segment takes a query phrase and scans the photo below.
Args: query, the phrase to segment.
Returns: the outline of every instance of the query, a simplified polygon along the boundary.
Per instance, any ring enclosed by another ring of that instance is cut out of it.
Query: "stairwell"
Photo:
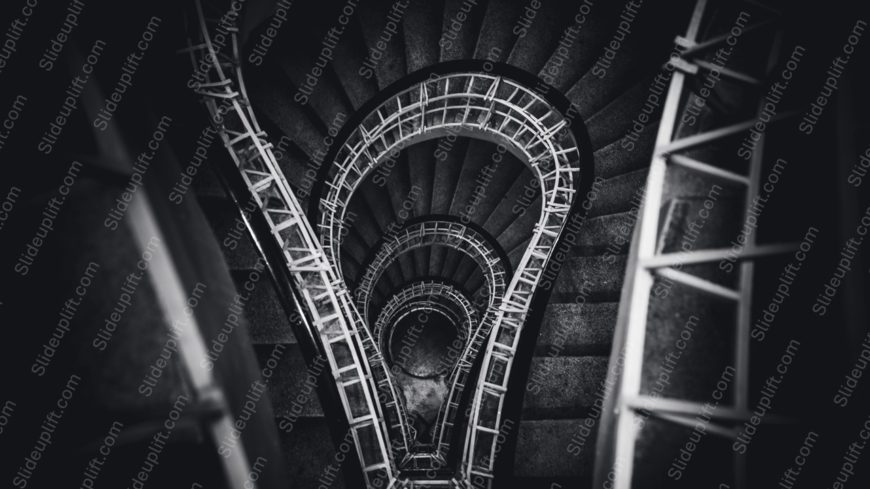
[[[507,437],[515,437],[511,476],[528,487],[590,484],[596,426],[630,237],[655,133],[668,72],[665,68],[674,36],[685,24],[685,14],[665,20],[646,13],[646,5],[632,16],[628,34],[620,25],[629,6],[588,2],[546,3],[533,16],[513,2],[446,2],[409,2],[400,19],[401,28],[384,46],[381,36],[398,15],[386,2],[356,11],[333,50],[333,57],[317,80],[316,89],[300,103],[305,76],[319,59],[325,32],[335,24],[335,12],[301,4],[289,10],[296,22],[284,29],[261,66],[246,66],[250,97],[276,147],[280,165],[303,207],[320,197],[312,173],[331,163],[322,159],[336,141],[337,127],[395,81],[441,62],[476,58],[500,62],[539,76],[565,95],[587,127],[594,157],[594,183],[588,211],[575,220],[573,241],[552,288],[528,370],[528,381],[516,427]],[[258,253],[239,222],[238,211],[211,175],[197,181],[197,194],[224,252],[239,291],[254,287],[244,311],[252,327],[249,332],[262,366],[275,357],[279,365],[269,387],[292,478],[299,487],[311,487],[331,474],[336,448],[308,374],[315,366],[306,366],[272,283],[257,268]],[[446,137],[412,146],[403,152],[379,185],[368,181],[354,197],[341,259],[350,286],[362,273],[366,257],[393,223],[431,215],[460,215],[473,199],[475,180],[495,147],[487,142]],[[476,200],[476,213],[467,217],[495,237],[515,267],[537,215],[539,193],[530,185],[531,175],[519,161],[507,159],[492,174],[486,198]],[[383,304],[391,290],[415,277],[443,277],[473,289],[481,285],[481,274],[452,250],[434,248],[407,253],[385,274],[376,298]],[[383,56],[367,73],[363,63],[376,47]],[[621,46],[611,62],[604,48],[616,39]],[[420,192],[413,200],[408,198],[414,188]]]

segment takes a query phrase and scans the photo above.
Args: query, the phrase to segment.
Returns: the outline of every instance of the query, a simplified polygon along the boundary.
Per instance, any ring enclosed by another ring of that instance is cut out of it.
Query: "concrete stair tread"
[[[600,53],[601,47],[606,41],[605,36],[610,32],[613,14],[605,11],[608,5],[582,0],[570,14],[570,23],[561,34],[560,41],[564,47],[560,49],[558,43],[538,76],[550,85],[565,93],[584,74],[588,71]],[[566,37],[567,29],[571,30]]]
[[[411,188],[417,188],[421,190],[420,194],[413,202],[414,211],[415,215],[420,216],[429,214],[432,200],[433,183],[437,164],[433,164],[432,159],[438,141],[430,140],[408,147],[406,151],[408,158],[408,168],[411,184]]]
[[[473,58],[477,37],[486,8],[485,2],[470,2],[466,0],[445,0],[443,12],[441,34],[439,41],[441,62],[448,61]]]
[[[367,55],[366,44],[358,22],[354,21],[346,25],[347,29],[343,34],[341,40],[335,48],[334,55],[331,65],[337,77],[354,109],[358,109],[377,94],[377,83],[374,78],[368,79],[359,75],[358,71],[361,64]]]
[[[604,356],[609,354],[618,310],[618,302],[602,302],[598,303],[550,303],[547,307],[536,343],[535,354],[540,356],[571,355],[600,355]]]
[[[664,96],[655,94],[650,91],[654,88],[662,88],[666,90],[667,84],[659,84],[654,87],[651,81],[651,77],[643,77],[642,79],[588,118],[586,122],[592,146],[597,150],[627,135],[632,128],[636,120],[642,127],[657,120],[664,101]],[[642,109],[652,109],[648,115]],[[642,114],[647,117],[643,120],[639,119]]]
[[[437,142],[444,146],[443,153],[439,153],[438,161],[435,165],[435,172],[433,184],[433,189],[451,189],[457,186],[469,140],[457,137],[451,142],[449,138],[444,138]],[[453,197],[452,192],[439,192],[433,191],[431,206],[432,212],[436,214],[448,214]]]
[[[586,219],[579,227],[573,252],[575,256],[594,256],[608,252],[612,254],[628,252],[630,241],[637,216],[635,211],[630,210],[611,214],[607,214]]]
[[[606,377],[608,358],[603,356],[537,356],[532,358],[523,405],[522,416],[524,420],[537,419],[561,419],[587,416],[597,399],[603,395],[603,382]]]
[[[618,301],[624,278],[627,257],[624,253],[619,255],[604,255],[588,257],[577,257],[571,258],[564,263],[555,282],[551,302],[574,302],[580,300],[591,302]]]
[[[495,62],[505,61],[512,50],[516,37],[511,30],[520,14],[522,3],[508,0],[490,0],[486,6],[486,12],[477,35],[477,39],[473,59],[485,59]]]
[[[529,175],[522,164],[511,157],[506,157],[492,174],[492,178],[486,186],[486,194],[479,194],[485,196],[489,194],[492,198],[484,198],[479,204],[474,206],[474,212],[468,213],[467,207],[465,211],[471,221],[485,227],[491,233],[495,232],[500,227],[494,223],[506,221],[506,216],[513,216],[512,209],[513,205],[508,205],[510,197],[517,195],[511,192],[521,192],[523,182],[518,184],[523,175]],[[471,206],[473,200],[467,203]]]
[[[438,2],[418,2],[413,8],[409,8],[405,14],[402,25],[405,42],[407,72],[412,73],[438,62],[440,48],[438,43],[441,32],[441,24],[432,20],[440,18],[442,11],[442,5]]]
[[[514,270],[518,265],[527,247],[530,240],[529,239],[525,239],[518,245],[513,248],[508,254],[509,261]],[[523,217],[518,218],[516,222],[519,222],[524,219],[531,222],[535,222],[535,218],[531,213],[526,213]],[[510,228],[501,234],[506,234],[510,232]]]
[[[366,43],[368,56],[360,61],[359,73],[366,73],[366,76],[373,76],[378,82],[379,87],[383,88],[400,79],[406,72],[406,55],[403,44],[400,25],[407,9],[407,5],[404,9],[392,9],[393,4],[385,2],[373,2],[357,12],[358,18]],[[369,61],[376,67],[363,66],[364,59]],[[372,56],[372,52],[381,53],[380,59]],[[390,23],[390,17],[399,18],[398,22]],[[388,22],[391,27],[395,27],[395,32],[387,30]],[[365,70],[371,70],[371,75]]]
[[[317,87],[308,97],[308,103],[319,118],[319,122],[324,126],[328,126],[341,114],[347,119],[353,111],[343,93],[343,89],[331,70],[326,70],[318,81]],[[293,56],[285,55],[280,60],[281,68],[287,79],[291,81],[293,85],[294,94],[298,87],[304,86],[306,74],[313,64],[314,60],[302,60]]]
[[[627,133],[620,139],[612,142],[598,149],[594,153],[595,175],[604,178],[610,178],[649,166],[657,132],[658,128],[658,121],[645,125],[641,131]]]
[[[588,217],[593,217],[627,211],[639,202],[637,197],[639,191],[645,187],[649,168],[640,169],[604,180],[594,195],[595,199],[591,204]]]
[[[283,71],[276,67],[265,71],[261,76],[249,77],[251,103],[260,109],[263,116],[280,129],[281,134],[286,135],[310,158],[314,158],[319,151],[324,151],[324,141],[323,123],[313,110],[301,103],[294,100],[294,93],[287,86],[289,81]],[[279,135],[272,132],[272,138],[277,141]]]
[[[579,478],[590,481],[593,467],[595,435],[594,431],[584,439],[582,435],[588,428],[587,423],[595,424],[592,418],[574,418],[576,419],[520,421],[518,430],[516,451],[514,457],[514,475],[523,478]]]
[[[472,139],[467,144],[466,151],[458,180],[457,185],[454,191],[449,213],[453,215],[460,215],[463,211],[467,202],[473,197],[474,189],[476,185],[475,180],[481,172],[491,160],[491,156],[494,149],[491,144],[480,140]]]
[[[484,227],[497,237],[516,221],[518,217],[528,213],[537,214],[540,208],[540,192],[536,177],[524,171],[504,193],[503,197],[487,219]]]
[[[533,9],[534,5],[530,3],[528,8],[523,9],[521,16],[514,24],[512,32],[518,36],[508,58],[508,63],[531,73],[538,73],[550,56],[556,49],[566,23],[571,19],[567,2],[552,5],[548,8]]]
[[[586,119],[605,106],[643,77],[654,76],[666,62],[673,45],[673,36],[670,29],[669,23],[679,24],[684,21],[676,16],[664,18],[654,15],[645,4],[634,4],[639,7],[632,22],[630,31],[619,43],[619,48],[612,57],[608,57],[603,49],[598,51],[598,55],[586,73],[567,91],[566,95],[580,110],[580,115]],[[619,23],[623,22],[622,16],[628,4],[620,4],[625,6],[613,13],[619,17],[609,30],[603,33],[606,46],[619,36]],[[661,53],[654,56],[650,53]]]

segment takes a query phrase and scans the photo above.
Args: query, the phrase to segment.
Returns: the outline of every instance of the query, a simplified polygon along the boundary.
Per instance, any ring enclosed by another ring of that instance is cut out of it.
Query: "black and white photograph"
[[[4,0],[0,9],[0,324],[6,339],[0,341],[0,489],[862,489],[870,487],[870,41],[870,5],[866,1],[678,0]]]

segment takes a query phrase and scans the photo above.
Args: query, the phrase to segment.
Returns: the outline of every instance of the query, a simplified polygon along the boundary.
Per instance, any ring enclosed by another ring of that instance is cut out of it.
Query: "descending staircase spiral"
[[[335,353],[329,365],[337,374],[348,414],[363,406],[368,415],[347,415],[367,482],[426,483],[428,471],[439,481],[464,480],[480,486],[499,473],[533,486],[590,480],[596,426],[628,243],[669,71],[664,68],[674,34],[686,20],[675,15],[671,30],[652,17],[617,6],[584,2],[544,5],[534,15],[509,2],[411,2],[401,13],[401,27],[388,43],[378,37],[394,23],[399,9],[380,2],[370,8],[344,7],[316,12],[301,5],[257,64],[242,56],[267,30],[270,10],[247,14],[231,47],[212,50],[225,74],[197,86],[225,127],[225,143],[234,153],[260,209],[269,217],[272,231],[303,294],[303,306],[325,345],[337,344],[356,358],[347,364]],[[371,264],[382,239],[411,219],[450,215],[481,229],[504,257],[509,285],[505,303],[478,310],[485,327],[468,344],[484,348],[476,366],[472,347],[457,364],[489,377],[471,394],[460,380],[446,407],[471,406],[468,436],[444,432],[436,458],[411,456],[406,482],[401,478],[401,457],[413,452],[414,430],[408,426],[405,400],[394,384],[376,338],[367,330],[395,292],[420,279],[447,280],[472,299],[488,281],[488,271],[458,250],[432,243],[393,257],[373,281]],[[283,377],[270,386],[297,482],[302,486],[322,478],[334,450],[316,398],[300,408],[294,398],[309,372],[294,346],[300,340],[286,328],[288,314],[270,283],[261,282],[257,299],[246,308],[262,362],[277,344],[285,344]],[[200,181],[198,194],[219,236],[236,223],[233,203],[215,182]],[[225,250],[240,284],[257,262],[256,241]],[[203,5],[203,30],[218,33],[228,6]],[[614,38],[620,42],[618,57],[600,54]],[[325,51],[333,57],[310,78]],[[536,285],[543,291],[541,306],[533,307]],[[630,17],[631,33],[619,28]],[[369,57],[385,45],[380,60]],[[354,388],[368,383],[368,394]],[[565,172],[552,165],[564,160]],[[366,58],[370,74],[359,65]]]

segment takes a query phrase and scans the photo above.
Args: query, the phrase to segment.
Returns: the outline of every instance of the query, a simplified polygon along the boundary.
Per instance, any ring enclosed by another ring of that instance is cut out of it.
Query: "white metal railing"
[[[422,281],[412,283],[395,294],[389,299],[379,313],[373,329],[373,335],[384,352],[387,348],[389,339],[385,338],[386,331],[390,325],[394,325],[402,317],[413,312],[434,310],[443,314],[456,326],[460,341],[464,345],[468,338],[471,331],[478,323],[478,311],[471,302],[462,292],[450,285],[435,281]]]
[[[413,249],[440,244],[466,254],[476,263],[483,273],[487,283],[487,296],[486,313],[456,364],[447,383],[451,386],[447,399],[439,413],[437,426],[442,427],[439,431],[439,450],[430,456],[441,460],[449,445],[450,424],[444,429],[445,422],[452,422],[459,399],[472,363],[495,319],[495,306],[505,291],[505,269],[497,253],[481,234],[470,227],[454,221],[433,220],[415,223],[407,226],[385,241],[365,271],[355,292],[358,309],[364,318],[368,318],[370,297],[381,276],[399,256]],[[396,415],[407,429],[409,439],[407,449],[396,453],[400,468],[417,468],[422,464],[429,466],[438,463],[432,460],[424,460],[424,455],[410,456],[410,444],[414,438],[403,402],[395,390],[387,391],[387,386],[392,386],[392,376],[386,367],[382,350],[372,342],[366,345],[370,361],[374,358],[383,366],[382,377],[378,378],[378,385],[381,389],[380,398],[389,406],[399,406]],[[397,420],[390,419],[390,426],[396,425]]]
[[[505,287],[505,267],[497,253],[481,234],[470,227],[455,221],[437,220],[428,220],[409,225],[385,240],[364,272],[354,292],[358,308],[365,319],[369,317],[369,306],[372,294],[383,273],[397,260],[399,255],[418,248],[441,245],[467,255],[477,264],[484,276],[488,300],[486,307],[491,307],[503,294]]]
[[[671,80],[647,180],[645,198],[642,204],[631,250],[611,362],[622,362],[621,372],[610,373],[615,387],[612,393],[612,407],[607,412],[613,419],[613,433],[605,432],[599,437],[599,459],[596,468],[596,484],[612,479],[612,488],[631,489],[634,472],[636,442],[638,437],[641,412],[681,426],[692,426],[704,412],[705,405],[699,402],[641,395],[641,384],[645,369],[649,366],[644,355],[651,304],[666,300],[651,296],[651,289],[657,276],[685,285],[693,294],[710,295],[734,303],[737,312],[734,354],[735,383],[732,406],[723,406],[713,414],[706,429],[713,434],[729,437],[737,436],[732,425],[749,420],[749,358],[753,260],[773,256],[795,249],[791,244],[756,245],[753,233],[736,258],[741,262],[739,279],[736,288],[730,288],[679,270],[684,265],[711,264],[729,257],[730,249],[706,249],[675,253],[661,253],[660,244],[664,233],[659,218],[665,194],[667,172],[672,165],[738,184],[746,189],[746,211],[758,194],[763,160],[761,139],[744,174],[719,167],[734,160],[720,157],[723,152],[711,153],[726,161],[703,162],[682,153],[720,143],[727,144],[728,138],[746,131],[754,125],[754,120],[719,127],[700,129],[692,134],[678,136],[676,128],[686,101],[687,79],[705,71],[705,64],[698,55],[726,44],[726,34],[698,40],[706,16],[707,0],[698,0],[686,34],[675,41],[684,49],[682,57],[671,61],[677,69]],[[767,32],[773,41],[766,69],[771,70],[778,55],[780,33],[768,14],[754,25],[746,26],[744,32]],[[735,452],[734,463],[735,485],[739,488],[747,487],[745,458]],[[730,78],[751,85],[759,84],[756,77],[730,70]],[[767,12],[772,10],[757,2],[745,2]],[[765,100],[755,95],[760,111]]]
[[[328,197],[321,201],[322,248],[277,164],[265,132],[259,127],[245,91],[235,25],[229,6],[220,7],[195,0],[197,28],[188,51],[199,77],[194,89],[202,97],[244,181],[261,210],[283,255],[314,330],[325,351],[353,437],[367,487],[464,486],[475,476],[491,481],[491,462],[475,456],[480,451],[495,452],[495,437],[484,440],[499,423],[501,412],[483,411],[483,396],[503,398],[518,337],[534,291],[574,201],[580,154],[563,115],[536,93],[505,77],[481,73],[467,73],[436,76],[405,90],[383,103],[359,124],[338,151]],[[449,132],[499,140],[531,167],[542,187],[542,212],[527,249],[500,305],[485,354],[481,380],[477,383],[463,459],[462,480],[407,481],[398,479],[395,463],[397,451],[391,450],[390,433],[395,433],[393,446],[407,451],[409,431],[403,424],[404,415],[381,355],[341,279],[338,251],[341,241],[340,229],[350,198],[365,176],[393,151],[422,140],[436,137]],[[230,37],[229,53],[213,36]],[[382,406],[397,424],[386,424]],[[377,403],[377,392],[386,393],[386,399]],[[502,372],[498,379],[490,375],[495,369]]]
[[[431,220],[411,224],[385,240],[366,269],[356,290],[358,308],[367,318],[370,297],[381,276],[400,255],[417,248],[438,245],[447,246],[470,257],[482,271],[487,285],[487,302],[483,308],[483,318],[473,330],[471,341],[467,342],[447,381],[450,389],[436,421],[437,433],[434,453],[428,454],[433,460],[426,460],[426,456],[418,453],[413,457],[405,457],[399,468],[415,469],[437,465],[436,460],[443,460],[450,445],[453,424],[463,390],[475,358],[496,320],[499,305],[505,290],[505,268],[497,254],[485,238],[472,228],[456,221]]]
[[[568,123],[560,112],[540,95],[508,78],[487,73],[459,73],[437,75],[402,91],[381,104],[365,117],[338,149],[328,184],[328,195],[320,202],[321,218],[319,225],[324,251],[340,271],[339,253],[342,237],[341,229],[351,197],[369,173],[391,156],[410,144],[449,133],[493,140],[503,144],[528,165],[538,179],[542,193],[541,215],[533,230],[532,236],[498,310],[484,355],[480,380],[476,383],[463,454],[461,478],[467,484],[478,480],[487,486],[491,483],[497,435],[501,420],[501,409],[519,336],[535,290],[574,202],[579,176],[580,153]],[[417,485],[440,484],[444,481],[418,481]]]
[[[229,3],[194,1],[196,27],[191,34],[194,38],[185,52],[190,54],[196,75],[195,92],[201,96],[223,141],[283,253],[285,263],[301,296],[304,309],[308,314],[315,338],[319,339],[333,375],[345,415],[348,421],[367,486],[383,488],[395,486],[396,472],[383,413],[375,395],[377,388],[365,354],[367,341],[373,344],[351,299],[343,282],[336,274],[276,161],[266,134],[259,126],[248,99],[243,80],[235,19]],[[230,38],[229,46],[212,41],[216,33],[224,40]],[[400,442],[408,443],[406,436]]]

